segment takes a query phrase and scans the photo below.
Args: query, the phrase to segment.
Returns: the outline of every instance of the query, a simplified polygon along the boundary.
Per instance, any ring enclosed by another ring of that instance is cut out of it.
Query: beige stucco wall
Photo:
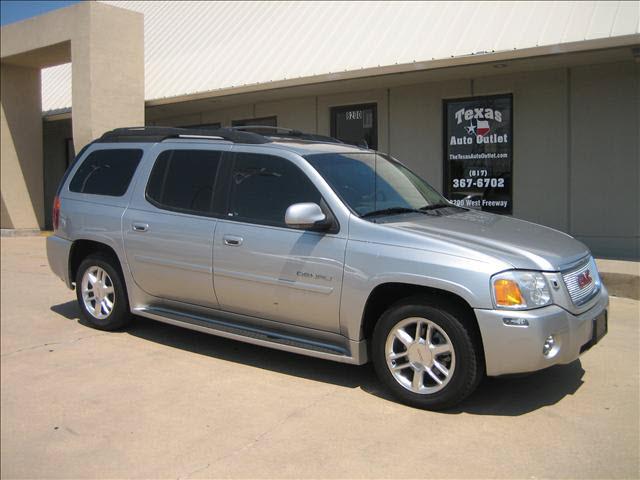
[[[0,166],[1,198],[2,205],[0,218],[1,228],[16,229],[28,229],[37,228],[44,223],[43,182],[41,102],[40,100],[40,69],[7,65],[0,69],[2,91],[0,123]],[[29,126],[25,132],[19,128]]]
[[[570,113],[571,122],[570,139],[570,189],[571,193],[570,216],[570,231],[597,251],[606,250],[631,253],[634,249],[638,258],[640,250],[640,118],[640,63],[620,63],[619,64],[578,67],[571,70]]]
[[[71,40],[73,122],[74,140],[76,151],[105,132],[118,127],[144,125],[144,40],[143,17],[140,13],[96,3],[93,8],[88,8],[82,15],[81,22],[77,27],[77,41]]]
[[[376,102],[378,106],[378,127],[379,149],[398,157],[441,191],[443,184],[442,99],[512,92],[514,113],[514,216],[550,226],[577,236],[599,255],[624,258],[640,258],[639,137],[639,64],[628,62],[529,71],[328,95],[322,95],[264,103],[259,102],[220,110],[212,109],[194,114],[181,124],[219,122],[227,126],[235,119],[278,115],[278,125],[323,134],[330,134],[330,107],[343,105]],[[161,117],[155,124],[167,123]]]
[[[45,209],[51,207],[43,202],[42,121],[41,102],[40,69],[71,61],[73,79],[72,84],[73,138],[77,151],[109,129],[132,125],[144,125],[144,38],[143,17],[139,13],[94,2],[83,2],[73,6],[2,27],[0,31],[2,86],[0,102],[2,106],[2,221],[2,228],[35,229],[45,227]]]

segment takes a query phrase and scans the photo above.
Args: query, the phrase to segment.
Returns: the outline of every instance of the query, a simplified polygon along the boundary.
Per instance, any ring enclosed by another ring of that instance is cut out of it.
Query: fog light
[[[547,337],[543,346],[543,354],[544,356],[548,356],[552,351],[555,345],[555,338],[551,335]]]

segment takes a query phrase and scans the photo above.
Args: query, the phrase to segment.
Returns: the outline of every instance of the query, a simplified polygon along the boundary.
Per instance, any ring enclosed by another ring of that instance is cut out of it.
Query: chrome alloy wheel
[[[85,307],[90,314],[98,319],[104,319],[108,317],[114,308],[115,300],[115,294],[113,282],[105,270],[97,266],[91,266],[85,272],[82,279],[81,290],[83,300]]]
[[[455,370],[455,353],[452,342],[444,330],[435,323],[424,318],[412,317],[399,321],[388,334],[385,346],[385,351],[388,368],[398,383],[408,390],[420,394],[433,394],[444,388],[450,382]]]

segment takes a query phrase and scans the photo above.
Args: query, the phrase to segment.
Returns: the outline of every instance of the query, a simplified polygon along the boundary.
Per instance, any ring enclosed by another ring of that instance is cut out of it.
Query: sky
[[[29,18],[38,15],[57,9],[72,5],[79,2],[79,0],[67,1],[42,0],[38,1],[15,0],[0,0],[0,24],[4,25]]]

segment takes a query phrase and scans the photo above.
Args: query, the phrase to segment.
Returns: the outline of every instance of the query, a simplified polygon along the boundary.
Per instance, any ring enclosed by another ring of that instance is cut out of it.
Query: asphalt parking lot
[[[640,303],[631,299],[611,298],[609,335],[576,362],[522,378],[485,380],[477,392],[454,411],[439,413],[416,410],[393,402],[378,384],[371,366],[348,366],[244,344],[138,318],[128,331],[106,334],[81,324],[74,294],[48,270],[43,238],[3,238],[1,242],[1,473],[3,478],[136,478],[269,477],[379,478],[488,477],[638,478],[639,474],[639,347]]]

